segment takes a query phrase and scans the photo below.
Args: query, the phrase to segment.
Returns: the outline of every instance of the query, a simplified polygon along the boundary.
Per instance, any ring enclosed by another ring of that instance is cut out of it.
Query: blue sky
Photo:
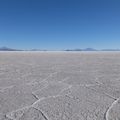
[[[120,48],[120,0],[0,0],[0,46],[5,46],[14,48],[25,49],[29,49],[36,48],[52,50],[70,49],[77,48],[84,48],[91,47],[99,49],[106,48]]]

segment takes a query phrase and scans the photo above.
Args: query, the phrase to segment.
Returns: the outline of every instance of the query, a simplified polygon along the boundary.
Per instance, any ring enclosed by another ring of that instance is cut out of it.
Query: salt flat
[[[56,52],[32,52],[26,51],[28,52],[0,52],[0,120],[120,120],[120,73],[120,52]]]

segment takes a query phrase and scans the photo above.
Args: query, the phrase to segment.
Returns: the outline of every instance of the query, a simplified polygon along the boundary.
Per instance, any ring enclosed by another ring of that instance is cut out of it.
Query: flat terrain
[[[120,66],[120,52],[0,52],[0,120],[120,120]]]

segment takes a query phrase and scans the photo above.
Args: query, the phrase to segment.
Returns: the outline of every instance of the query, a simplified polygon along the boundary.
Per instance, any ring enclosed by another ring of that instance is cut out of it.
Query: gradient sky
[[[14,48],[25,49],[29,49],[36,48],[52,50],[70,49],[77,48],[83,48],[92,47],[97,49],[108,48],[120,48],[120,0],[0,0],[0,46],[5,46]]]

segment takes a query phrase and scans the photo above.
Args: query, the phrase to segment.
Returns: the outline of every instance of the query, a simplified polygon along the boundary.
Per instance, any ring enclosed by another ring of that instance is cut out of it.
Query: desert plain
[[[0,52],[0,120],[120,120],[120,58],[120,52],[73,52],[55,52],[45,51],[37,52],[23,51],[19,52]]]

